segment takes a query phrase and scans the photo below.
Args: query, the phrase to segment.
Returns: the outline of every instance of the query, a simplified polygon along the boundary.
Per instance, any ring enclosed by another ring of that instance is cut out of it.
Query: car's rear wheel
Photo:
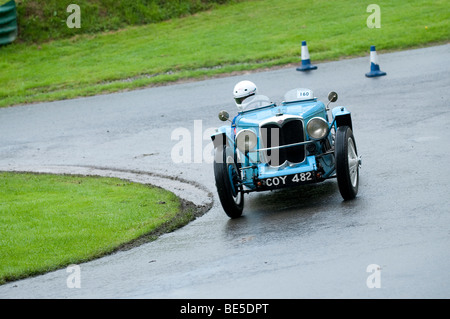
[[[215,148],[215,154],[214,167],[215,181],[220,201],[225,212],[230,218],[237,218],[242,215],[244,204],[244,195],[242,187],[240,184],[240,173],[234,154],[231,149],[225,145]]]
[[[340,126],[336,132],[335,147],[336,169],[337,180],[340,192],[344,200],[350,200],[355,198],[358,192],[359,182],[359,168],[360,164],[355,141],[352,131],[349,126]]]

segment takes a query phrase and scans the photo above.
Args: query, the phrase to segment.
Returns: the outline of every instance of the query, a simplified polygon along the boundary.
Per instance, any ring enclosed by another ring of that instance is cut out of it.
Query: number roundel
[[[297,99],[309,99],[312,95],[313,97],[312,91],[307,89],[303,89],[305,90],[297,90]]]

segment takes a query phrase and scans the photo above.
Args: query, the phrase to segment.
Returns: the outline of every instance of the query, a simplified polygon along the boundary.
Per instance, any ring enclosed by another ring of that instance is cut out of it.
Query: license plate
[[[310,183],[315,182],[315,175],[313,171],[309,172],[299,173],[291,175],[280,176],[264,179],[261,180],[263,188],[270,189],[283,188],[281,187],[293,186]]]

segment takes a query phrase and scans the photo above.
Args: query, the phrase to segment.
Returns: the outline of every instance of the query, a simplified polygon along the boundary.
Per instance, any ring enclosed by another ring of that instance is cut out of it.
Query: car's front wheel
[[[220,201],[225,212],[230,218],[237,218],[242,215],[244,204],[244,194],[242,190],[242,186],[240,185],[240,173],[233,153],[231,149],[225,145],[215,148],[215,154],[214,167],[215,181]]]
[[[358,192],[359,180],[359,168],[360,164],[355,141],[351,128],[347,126],[340,126],[336,132],[335,147],[336,169],[337,180],[340,192],[344,200],[350,200],[355,198]]]

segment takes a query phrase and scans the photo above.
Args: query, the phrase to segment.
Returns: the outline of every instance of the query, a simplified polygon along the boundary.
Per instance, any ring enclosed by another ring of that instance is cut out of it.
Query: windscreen
[[[273,104],[267,96],[261,95],[256,95],[243,100],[245,101],[241,104],[240,111],[247,111],[263,107],[269,106]]]

